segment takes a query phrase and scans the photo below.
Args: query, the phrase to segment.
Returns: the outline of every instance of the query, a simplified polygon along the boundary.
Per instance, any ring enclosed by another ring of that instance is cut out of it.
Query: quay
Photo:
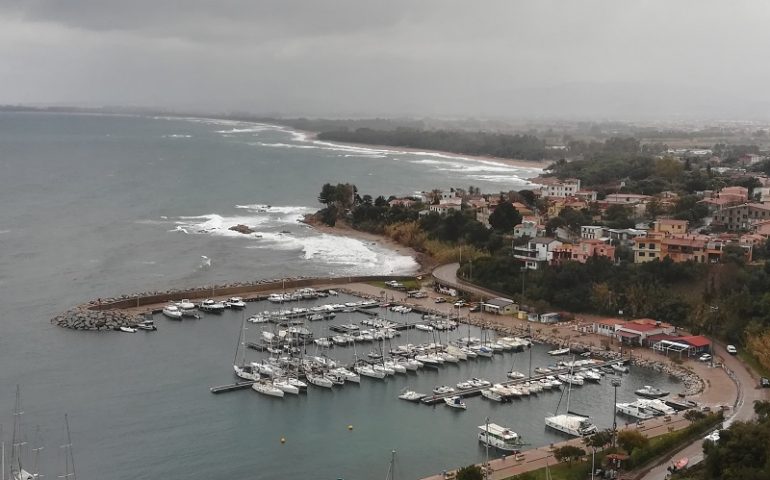
[[[490,387],[473,387],[473,388],[451,392],[451,393],[429,395],[421,399],[421,403],[428,405],[434,405],[444,401],[444,399],[449,397],[458,396],[463,398],[480,395],[482,390]],[[537,375],[515,379],[510,379],[500,382],[496,382],[504,386],[513,386],[531,381],[536,381],[544,378],[550,375],[555,375],[568,373],[573,367],[564,367],[557,369],[553,369],[550,373]],[[622,364],[625,360],[612,360],[610,361],[595,363],[590,367],[594,368],[599,368],[607,366]]]

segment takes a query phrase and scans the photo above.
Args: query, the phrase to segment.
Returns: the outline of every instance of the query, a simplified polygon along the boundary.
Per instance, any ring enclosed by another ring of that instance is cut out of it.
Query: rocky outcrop
[[[122,326],[134,326],[143,320],[141,317],[126,312],[121,310],[90,310],[86,308],[75,308],[51,318],[51,323],[64,328],[68,328],[78,330],[113,330]]]
[[[257,231],[247,225],[240,224],[233,226],[229,227],[229,230],[244,234],[251,234],[256,232]]]

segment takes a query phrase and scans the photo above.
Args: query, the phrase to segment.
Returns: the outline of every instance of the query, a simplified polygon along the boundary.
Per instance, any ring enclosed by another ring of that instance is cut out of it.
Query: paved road
[[[738,398],[734,410],[724,423],[725,428],[735,421],[745,421],[750,420],[754,417],[753,405],[755,400],[766,400],[770,397],[767,390],[758,387],[759,378],[752,374],[738,358],[727,353],[722,346],[717,345],[715,349],[717,357],[721,359],[728,373],[733,372],[734,378],[738,383]],[[688,457],[691,465],[703,461],[702,438],[673,454],[661,464],[651,470],[642,479],[647,480],[661,480],[666,478],[667,469],[672,459],[676,460],[682,457]]]
[[[487,298],[499,297],[500,294],[486,289],[463,283],[459,280],[456,274],[459,268],[459,263],[450,263],[435,268],[432,273],[434,278],[444,284],[464,291],[483,298]]]

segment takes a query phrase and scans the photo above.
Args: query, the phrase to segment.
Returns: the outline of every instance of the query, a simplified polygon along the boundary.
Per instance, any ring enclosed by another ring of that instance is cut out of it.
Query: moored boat
[[[231,297],[224,302],[225,307],[229,308],[238,309],[242,309],[246,307],[246,304],[241,297]]]
[[[165,316],[173,320],[181,320],[183,315],[181,309],[176,305],[167,305],[163,308],[162,313]]]
[[[259,393],[266,395],[271,396],[282,398],[284,397],[284,391],[274,386],[272,382],[264,381],[259,381],[252,384],[252,389]]]
[[[199,304],[198,308],[202,311],[209,313],[221,313],[225,310],[225,306],[222,302],[218,302],[211,299],[205,299]]]
[[[427,395],[420,393],[411,390],[405,389],[401,391],[398,397],[400,399],[412,402],[418,402]]]
[[[645,385],[645,386],[635,391],[636,394],[643,397],[652,398],[657,398],[666,396],[670,393],[668,392],[649,385]]]
[[[479,441],[483,444],[491,446],[505,452],[517,452],[523,444],[521,437],[517,433],[506,427],[501,426],[494,423],[478,426],[480,431],[478,435]]]
[[[461,397],[457,396],[452,396],[444,399],[445,404],[450,407],[463,410],[467,408],[465,402],[463,402]]]

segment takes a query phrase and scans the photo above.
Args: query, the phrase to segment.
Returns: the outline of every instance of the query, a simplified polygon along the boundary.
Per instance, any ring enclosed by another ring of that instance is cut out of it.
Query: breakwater
[[[144,313],[153,310],[153,306],[161,305],[171,301],[178,301],[184,299],[197,300],[235,296],[242,296],[247,300],[259,300],[268,292],[323,285],[334,286],[355,283],[364,283],[397,280],[402,281],[414,279],[410,276],[345,276],[347,277],[295,278],[257,280],[250,282],[237,282],[219,285],[197,287],[186,289],[171,289],[164,291],[151,291],[114,297],[94,299],[74,307],[53,317],[51,323],[60,327],[81,330],[113,330],[122,326],[135,326],[143,320]]]

